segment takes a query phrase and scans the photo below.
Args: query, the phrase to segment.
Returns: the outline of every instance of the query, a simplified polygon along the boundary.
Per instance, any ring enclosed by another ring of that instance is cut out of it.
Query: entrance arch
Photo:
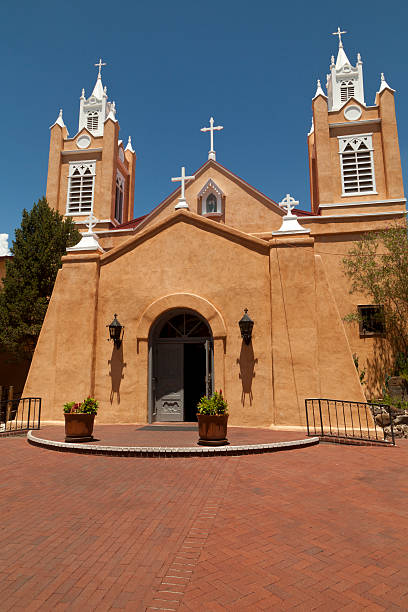
[[[213,393],[213,340],[212,331],[207,321],[194,310],[177,308],[168,311],[157,319],[152,327],[150,335],[150,347],[151,363],[149,369],[151,373],[151,400],[150,421],[170,421],[175,422],[196,420],[196,406],[200,398],[204,395]]]

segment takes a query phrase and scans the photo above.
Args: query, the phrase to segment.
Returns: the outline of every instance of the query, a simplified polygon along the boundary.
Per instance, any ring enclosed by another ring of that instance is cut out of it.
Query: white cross
[[[106,66],[107,64],[102,62],[102,59],[100,58],[99,62],[95,64],[93,64],[97,67],[99,67],[98,77],[101,77],[101,68],[102,66]]]
[[[339,26],[337,31],[332,33],[332,35],[337,35],[339,38],[339,44],[340,48],[342,46],[342,42],[341,35],[347,33],[346,31],[341,31],[340,28]]]
[[[280,207],[285,209],[287,213],[288,216],[294,216],[291,213],[294,207],[298,205],[299,205],[299,201],[297,201],[292,197],[288,193],[286,196],[279,204]]]
[[[214,126],[214,121],[213,117],[210,117],[210,127],[204,127],[199,131],[205,132],[210,131],[210,148],[209,155],[208,159],[214,159],[215,161],[214,139],[214,130],[218,131],[223,129],[223,126]]]
[[[188,205],[185,199],[185,183],[186,181],[191,179],[195,179],[195,175],[190,176],[186,176],[185,173],[185,167],[181,167],[181,176],[179,177],[175,177],[171,178],[171,182],[176,182],[180,181],[181,183],[181,194],[179,199],[179,203],[177,204],[175,208],[177,209],[184,208],[188,208]]]
[[[92,211],[87,218],[85,220],[85,225],[87,225],[89,234],[93,234],[93,229],[97,224],[100,221],[93,215]]]

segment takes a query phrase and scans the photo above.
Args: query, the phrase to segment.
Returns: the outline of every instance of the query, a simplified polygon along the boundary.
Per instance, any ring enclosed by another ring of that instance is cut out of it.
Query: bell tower
[[[91,212],[98,220],[95,231],[112,229],[133,218],[135,172],[136,156],[129,137],[127,147],[119,138],[119,124],[117,119],[115,102],[108,100],[107,88],[102,85],[101,68],[106,65],[101,59],[95,65],[98,69],[97,79],[91,95],[86,99],[84,88],[80,98],[79,121],[78,131],[71,139],[64,123],[61,110],[57,119],[51,127],[49,161],[46,193],[49,204],[64,215],[73,217],[81,230],[85,225],[85,221]]]
[[[405,201],[403,187],[394,98],[395,91],[389,86],[382,73],[379,89],[372,106],[365,104],[362,63],[360,53],[355,66],[351,65],[344,49],[341,36],[346,33],[338,28],[339,45],[337,59],[331,58],[330,73],[327,77],[327,95],[319,82],[312,103],[313,116],[312,127],[308,135],[308,147],[312,211],[317,215],[336,217],[344,215],[369,219],[372,214],[382,215],[384,220],[405,211]]]

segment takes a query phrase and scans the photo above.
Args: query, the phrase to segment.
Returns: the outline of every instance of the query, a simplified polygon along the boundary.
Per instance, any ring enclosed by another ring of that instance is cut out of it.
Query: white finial
[[[204,127],[199,131],[205,132],[210,131],[210,150],[208,154],[208,159],[211,159],[216,160],[216,154],[214,148],[213,136],[214,130],[218,131],[223,129],[223,126],[214,126],[214,121],[213,117],[210,117],[210,127]]]
[[[106,97],[107,95],[107,86],[105,85],[103,89],[103,92]]]
[[[95,64],[94,65],[99,68],[98,74],[98,78],[101,78],[101,70],[102,66],[106,66],[107,64],[102,62],[102,59],[100,58],[99,62]]]
[[[51,128],[55,125],[59,125],[61,128],[66,127],[63,120],[63,112],[60,108],[58,117],[56,120],[50,127]]]
[[[85,90],[86,89],[82,88],[81,97],[81,99],[85,99]]]
[[[126,147],[125,150],[129,150],[132,154],[133,153],[135,152],[132,146],[131,140],[131,136],[128,137],[128,142]]]
[[[185,167],[181,167],[181,176],[172,178],[171,179],[172,182],[176,182],[181,181],[181,192],[180,197],[178,203],[175,207],[176,210],[181,209],[188,209],[188,205],[185,199],[185,182],[191,179],[195,179],[195,175],[189,176],[185,176]]]
[[[114,101],[112,101],[112,102],[110,105],[109,113],[105,121],[109,119],[110,119],[115,122],[117,122],[116,115],[116,106]]]
[[[277,232],[272,233],[276,235],[283,234],[289,234],[310,233],[310,229],[306,229],[302,227],[299,223],[296,215],[292,214],[292,209],[300,203],[288,194],[282,200],[279,204],[280,207],[285,210],[287,214],[282,218],[282,224],[280,228]]]
[[[339,48],[343,47],[342,40],[341,38],[342,34],[346,34],[348,32],[346,31],[341,31],[339,26],[337,31],[332,33],[332,35],[335,35],[339,37]]]
[[[97,251],[104,252],[98,241],[98,236],[92,229],[100,222],[91,212],[88,217],[84,220],[84,224],[87,226],[87,230],[84,234],[83,232],[80,242],[73,247],[67,248],[67,252],[86,251]]]
[[[317,87],[315,95],[313,98],[313,100],[319,96],[320,95],[324,96],[322,97],[327,97],[324,92],[321,86],[321,84],[320,79],[317,79]]]
[[[391,88],[385,79],[384,73],[382,71],[381,75],[380,88],[378,92],[379,93],[381,93],[383,90],[388,89],[393,92],[395,91],[395,90]]]
[[[362,64],[361,54],[358,51],[357,56],[357,63]]]

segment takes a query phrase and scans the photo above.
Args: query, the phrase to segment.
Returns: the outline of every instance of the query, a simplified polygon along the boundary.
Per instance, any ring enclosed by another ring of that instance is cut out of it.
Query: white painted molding
[[[381,118],[377,118],[375,119],[361,120],[351,121],[336,123],[329,124],[329,129],[337,127],[341,127],[345,126],[350,127],[350,126],[359,125],[359,126],[364,125],[381,124]]]
[[[374,200],[359,202],[342,202],[330,204],[323,204],[319,205],[319,208],[326,209],[341,207],[357,206],[374,205],[391,205],[397,203],[406,203],[406,198],[397,198],[399,199],[378,200]]]
[[[376,217],[380,216],[387,217],[406,215],[408,211],[393,211],[391,212],[383,212],[361,213],[357,213],[338,215],[314,215],[302,217],[299,216],[297,217],[299,222],[307,222],[311,220],[316,221],[324,221],[328,219],[340,220],[347,218],[355,218],[359,217],[363,218]]]

